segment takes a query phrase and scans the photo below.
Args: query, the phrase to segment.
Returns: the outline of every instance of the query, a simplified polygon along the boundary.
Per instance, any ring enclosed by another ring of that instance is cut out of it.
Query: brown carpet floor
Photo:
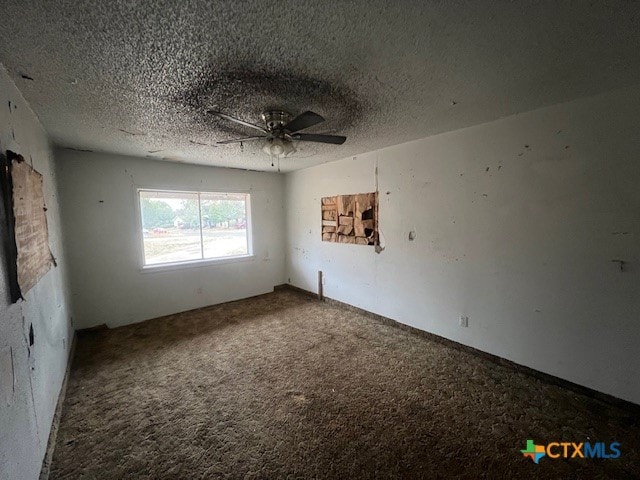
[[[115,329],[80,333],[58,434],[50,478],[57,479],[376,478],[490,478],[617,479],[640,478],[640,423],[632,414],[395,327],[350,310],[318,301],[288,289],[266,295]],[[541,459],[537,466],[520,453],[529,437],[540,444],[555,441],[620,441],[622,456],[618,459]]]

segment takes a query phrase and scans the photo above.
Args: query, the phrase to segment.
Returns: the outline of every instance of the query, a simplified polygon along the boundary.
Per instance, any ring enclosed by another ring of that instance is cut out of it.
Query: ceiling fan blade
[[[268,136],[265,135],[261,136],[252,136],[235,139],[215,142],[218,144],[222,144],[239,143],[241,142],[254,140],[268,138],[266,137]]]
[[[323,117],[316,113],[310,111],[306,111],[299,115],[289,122],[283,127],[285,131],[292,132],[296,132],[310,127],[316,125],[325,121]]]
[[[347,141],[345,136],[330,135],[316,134],[310,134],[300,133],[298,134],[291,135],[292,138],[296,140],[307,141],[340,145]]]
[[[262,132],[267,132],[264,128],[244,121],[216,111],[209,110],[208,113],[219,117],[227,120],[233,122],[258,130]]]

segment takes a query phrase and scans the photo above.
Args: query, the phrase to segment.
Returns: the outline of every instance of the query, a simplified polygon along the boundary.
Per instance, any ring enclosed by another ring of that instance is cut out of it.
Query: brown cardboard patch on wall
[[[55,263],[49,247],[46,214],[43,186],[43,177],[24,161],[23,157],[8,150],[6,157],[3,156],[1,181],[3,194],[4,212],[7,228],[3,239],[5,243],[9,270],[12,303],[25,295],[49,270]]]
[[[377,192],[351,195],[342,195],[321,198],[322,220],[322,240],[331,242],[366,245],[376,245],[378,240],[377,216],[378,201]]]

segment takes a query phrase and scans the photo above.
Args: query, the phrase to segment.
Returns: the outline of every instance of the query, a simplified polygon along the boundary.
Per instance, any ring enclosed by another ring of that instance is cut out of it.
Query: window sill
[[[140,271],[145,274],[150,273],[157,273],[167,271],[195,268],[206,267],[224,264],[250,261],[255,260],[255,255],[249,254],[250,255],[245,255],[212,259],[188,261],[153,265],[143,266]]]

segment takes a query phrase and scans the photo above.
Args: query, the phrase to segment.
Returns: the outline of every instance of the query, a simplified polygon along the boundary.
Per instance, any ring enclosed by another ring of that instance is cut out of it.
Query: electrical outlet
[[[464,327],[468,327],[468,323],[469,319],[467,316],[460,316],[459,319],[459,326]]]

